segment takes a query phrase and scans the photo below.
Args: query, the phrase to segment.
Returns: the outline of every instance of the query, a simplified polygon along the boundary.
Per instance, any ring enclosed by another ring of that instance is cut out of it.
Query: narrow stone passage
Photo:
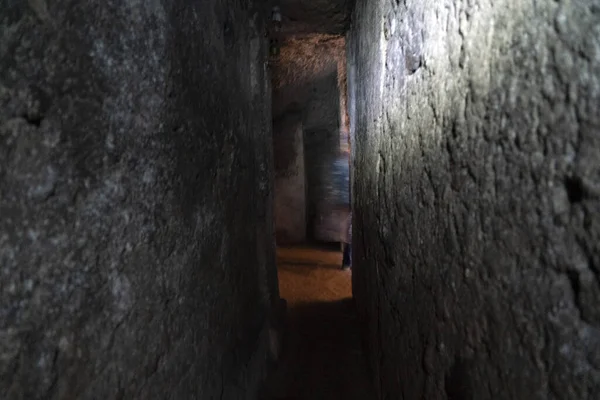
[[[366,361],[360,339],[358,320],[351,295],[351,272],[339,270],[341,256],[339,252],[306,248],[287,248],[278,250],[278,265],[281,296],[289,302],[283,348],[279,364],[267,381],[263,396],[263,400],[292,399],[325,399],[329,400],[342,399],[370,400],[376,398],[369,380]]]
[[[600,400],[600,0],[0,0],[0,400]],[[353,271],[342,271],[340,249],[276,246],[350,242]]]

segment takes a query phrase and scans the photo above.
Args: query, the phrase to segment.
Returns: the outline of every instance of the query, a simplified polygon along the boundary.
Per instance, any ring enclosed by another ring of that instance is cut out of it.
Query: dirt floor
[[[274,400],[280,399],[297,400],[375,400],[375,396],[370,381],[359,333],[358,321],[351,296],[351,270],[341,271],[341,252],[337,251],[309,248],[280,248],[278,252],[278,266],[281,297],[288,301],[288,309],[282,354],[278,365],[268,380],[263,395],[263,399]]]

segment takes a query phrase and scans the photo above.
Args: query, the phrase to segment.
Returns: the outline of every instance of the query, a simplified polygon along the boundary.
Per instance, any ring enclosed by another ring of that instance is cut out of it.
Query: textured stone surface
[[[305,124],[304,122],[305,159],[308,189],[307,194],[308,205],[307,212],[309,234],[311,238],[323,241],[336,240],[330,237],[330,230],[321,228],[322,221],[326,220],[334,206],[328,199],[327,186],[329,175],[329,171],[339,151],[339,98],[337,92],[337,76],[334,72],[313,87],[311,100],[307,104],[304,113]]]
[[[298,114],[288,114],[274,122],[273,133],[275,168],[275,219],[276,239],[278,244],[285,244],[300,243],[306,241],[306,180],[304,160],[304,147],[302,123],[302,116]]]
[[[331,35],[314,34],[306,37],[286,39],[282,44],[280,55],[273,60],[273,114],[275,118],[285,112],[293,112],[304,109],[312,97],[312,92],[326,82],[331,75],[337,73],[338,77],[343,75],[339,71],[344,68],[345,59],[344,54],[345,39],[341,36]],[[339,97],[339,92],[336,88],[330,92],[330,97]],[[320,121],[325,125],[331,121]]]
[[[596,0],[365,1],[357,3],[350,40],[350,107],[354,142],[355,250],[354,291],[366,329],[377,386],[381,398],[438,399],[597,399],[600,388],[600,8]]]
[[[175,2],[0,0],[0,32],[0,398],[5,399],[187,399],[251,399],[265,368],[269,311],[277,290],[273,242],[270,89],[265,82],[266,50],[262,18],[269,11],[254,9],[252,3],[236,1]]]
[[[345,33],[348,28],[350,20],[350,11],[355,0],[280,0],[279,3],[282,15],[282,33],[287,36],[294,35],[301,35],[318,33],[335,34],[341,35]]]

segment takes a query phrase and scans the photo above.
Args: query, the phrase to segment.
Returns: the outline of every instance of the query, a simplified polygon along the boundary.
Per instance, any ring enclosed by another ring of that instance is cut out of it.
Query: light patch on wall
[[[210,209],[203,207],[197,211],[195,217],[196,221],[195,226],[195,236],[202,237],[204,232],[208,231],[212,228],[216,228],[217,219],[217,215]]]
[[[116,314],[116,319],[121,320],[133,305],[133,294],[131,290],[131,285],[129,280],[124,274],[116,272],[112,272],[109,278],[109,285],[113,300],[114,307]]]
[[[46,22],[51,20],[52,18],[48,10],[48,8],[47,4],[45,0],[28,0],[29,5],[34,11],[37,17],[42,21]]]
[[[260,38],[256,37],[250,40],[250,55],[249,59],[250,67],[250,83],[252,94],[255,95],[259,94],[260,90],[260,85],[258,73],[258,68],[260,64]]]
[[[383,97],[384,90],[384,86],[386,70],[385,66],[388,48],[388,40],[391,34],[389,24],[389,20],[384,19],[382,28],[380,32],[380,39],[379,43],[380,53],[380,65],[382,66],[380,69],[380,82],[379,80],[380,89],[379,94]],[[381,103],[383,104],[383,100]]]

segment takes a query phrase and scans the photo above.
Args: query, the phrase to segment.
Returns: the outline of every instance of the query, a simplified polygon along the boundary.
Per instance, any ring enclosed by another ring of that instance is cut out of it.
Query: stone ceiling
[[[344,35],[349,26],[350,14],[354,0],[279,0],[279,4],[282,14],[282,33],[287,36],[300,36],[317,33],[324,34],[331,34]],[[277,4],[276,0],[273,4]]]

